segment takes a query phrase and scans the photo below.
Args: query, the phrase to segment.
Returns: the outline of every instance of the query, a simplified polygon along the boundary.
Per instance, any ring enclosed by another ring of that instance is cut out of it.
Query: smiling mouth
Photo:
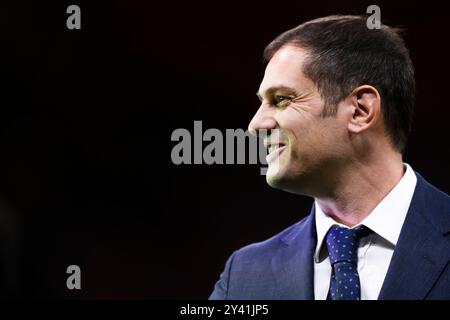
[[[268,146],[268,153],[266,157],[266,160],[269,165],[278,159],[286,147],[286,145],[281,143],[279,144],[272,144]]]
[[[281,143],[279,144],[272,144],[269,146],[268,147],[268,153],[270,154],[275,151],[285,146],[285,144]]]

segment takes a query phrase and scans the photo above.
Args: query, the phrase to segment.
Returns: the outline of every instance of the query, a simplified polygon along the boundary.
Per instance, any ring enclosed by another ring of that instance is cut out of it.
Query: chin
[[[274,164],[270,164],[266,174],[266,181],[268,185],[274,188],[279,189],[284,189],[286,186],[287,182],[287,178],[288,176],[280,166]]]
[[[305,194],[301,191],[303,191],[305,180],[306,177],[301,174],[297,171],[289,170],[285,167],[277,167],[270,165],[267,171],[266,176],[266,181],[269,186],[273,188],[285,191],[290,193],[301,194]]]

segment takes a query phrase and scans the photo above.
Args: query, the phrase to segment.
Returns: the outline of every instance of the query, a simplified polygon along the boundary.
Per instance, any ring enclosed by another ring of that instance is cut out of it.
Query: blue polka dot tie
[[[359,239],[372,233],[370,229],[364,226],[360,226],[354,229],[340,227],[335,225],[329,229],[326,240],[332,271],[330,286],[327,298],[329,300],[360,300],[360,282],[357,269],[358,251]]]

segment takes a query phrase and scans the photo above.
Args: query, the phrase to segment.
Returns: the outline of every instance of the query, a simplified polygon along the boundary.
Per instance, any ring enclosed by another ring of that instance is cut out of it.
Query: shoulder
[[[411,208],[413,212],[417,212],[434,225],[436,229],[444,233],[450,230],[450,196],[427,181],[418,173],[416,171],[417,181],[416,190],[415,190],[411,204]]]
[[[273,262],[273,258],[282,252],[284,248],[295,247],[288,245],[297,239],[301,245],[306,245],[304,240],[305,234],[309,235],[309,232],[303,232],[311,230],[314,215],[310,214],[300,221],[288,227],[277,234],[265,240],[247,245],[233,252],[226,262],[225,268],[216,284],[210,299],[258,299],[272,297],[275,292],[268,289],[274,287]]]
[[[450,212],[450,196],[446,193],[433,185],[417,172],[415,172],[417,179],[417,184],[416,189],[415,196],[419,197],[422,201],[426,202],[430,205],[435,205],[441,207],[446,211]]]

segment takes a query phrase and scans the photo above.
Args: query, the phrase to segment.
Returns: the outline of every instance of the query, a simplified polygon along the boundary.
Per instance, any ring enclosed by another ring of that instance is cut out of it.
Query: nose
[[[264,130],[266,132],[269,130],[275,129],[277,127],[277,123],[274,117],[276,111],[267,104],[262,104],[250,122],[248,127],[248,131],[253,135],[258,136],[260,130]]]

